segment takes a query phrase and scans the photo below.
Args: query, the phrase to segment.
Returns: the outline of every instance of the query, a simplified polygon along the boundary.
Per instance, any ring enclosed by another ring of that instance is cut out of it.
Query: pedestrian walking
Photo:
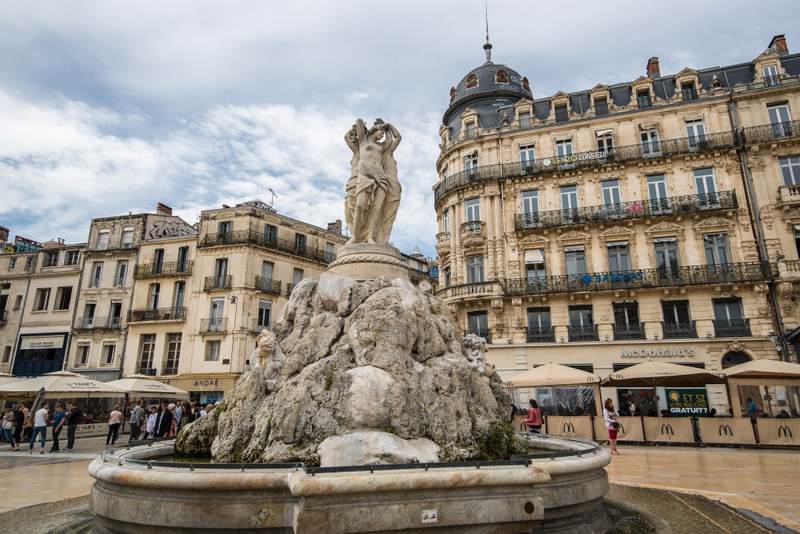
[[[607,398],[604,404],[603,415],[605,424],[607,428],[610,445],[611,455],[619,455],[616,445],[619,425],[618,420],[618,413],[614,408],[613,401],[609,398]]]
[[[77,426],[83,422],[83,415],[77,404],[72,404],[69,412],[67,415],[67,446],[64,450],[72,450],[74,446],[75,436]]]
[[[114,445],[118,437],[121,424],[123,419],[123,415],[118,405],[116,405],[109,414],[108,421],[108,432],[106,441],[106,445]]]
[[[192,421],[192,413],[191,406],[188,401],[182,401],[182,410],[180,419],[180,423],[178,427],[179,430]]]
[[[177,409],[176,404],[170,403],[167,408],[171,416],[170,421],[165,433],[164,432],[163,437],[168,438],[172,438],[176,436],[177,430],[178,420]]]
[[[32,454],[35,442],[38,436],[40,438],[40,455],[45,453],[45,447],[48,421],[49,417],[49,412],[46,404],[43,404],[35,413],[33,417],[33,427],[29,443],[29,454]]]
[[[16,443],[20,443],[22,438],[23,427],[25,418],[24,410],[24,406],[22,403],[18,403],[15,407],[14,412],[15,419],[14,438]]]
[[[5,412],[2,419],[2,433],[10,445],[13,452],[19,450],[15,437],[16,415],[15,410],[9,407]]]
[[[22,430],[22,438],[25,442],[29,442],[33,426],[33,414],[31,414],[30,409],[32,405],[31,403],[26,404],[22,402],[22,406],[21,410],[23,415]]]
[[[144,416],[144,400],[139,400],[137,404],[131,409],[130,420],[130,436],[129,441],[134,440],[138,440],[140,434]]]
[[[49,452],[51,453],[60,451],[60,446],[59,437],[62,429],[66,421],[66,417],[67,415],[62,404],[56,404],[53,419],[53,442]]]
[[[145,427],[145,433],[143,438],[145,441],[149,437],[154,437],[155,435],[156,424],[158,419],[158,408],[154,405],[150,407]]]
[[[528,410],[526,421],[530,433],[540,434],[543,421],[542,416],[542,412],[535,399],[530,399],[530,407]]]
[[[167,436],[172,427],[173,419],[173,414],[170,410],[166,401],[162,401],[159,416],[156,425],[156,437],[162,438]]]

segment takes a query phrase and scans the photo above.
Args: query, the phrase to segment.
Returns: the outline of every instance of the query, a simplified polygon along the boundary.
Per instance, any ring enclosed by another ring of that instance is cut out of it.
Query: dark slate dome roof
[[[466,74],[455,88],[455,94],[450,103],[448,111],[460,106],[469,101],[485,96],[515,96],[519,98],[533,98],[526,79],[516,71],[508,66],[488,61]]]

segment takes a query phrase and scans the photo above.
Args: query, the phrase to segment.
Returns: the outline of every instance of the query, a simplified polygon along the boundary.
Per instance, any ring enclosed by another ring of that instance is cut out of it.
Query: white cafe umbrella
[[[165,397],[170,397],[189,398],[189,393],[183,390],[159,381],[151,379],[144,375],[131,375],[131,376],[113,381],[107,383],[113,386],[122,392],[134,396]]]
[[[43,388],[46,396],[50,398],[88,398],[121,397],[125,394],[113,386],[82,375],[66,371],[57,371],[34,378],[28,379],[18,379],[5,383],[0,383],[0,396],[19,395],[34,396]]]
[[[800,378],[800,364],[768,359],[759,359],[733,366],[723,370],[724,374],[731,378],[752,378],[795,379]]]
[[[577,369],[556,363],[549,362],[549,363],[518,373],[512,376],[504,382],[504,387],[511,388],[554,387],[564,386],[587,385],[592,385],[600,382],[600,377],[596,375]]]

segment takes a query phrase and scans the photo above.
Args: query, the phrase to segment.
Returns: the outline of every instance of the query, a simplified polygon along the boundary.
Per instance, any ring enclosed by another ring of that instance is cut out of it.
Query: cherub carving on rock
[[[276,336],[269,330],[263,328],[257,339],[257,347],[256,360],[254,363],[254,368],[266,368],[273,356],[277,342]]]

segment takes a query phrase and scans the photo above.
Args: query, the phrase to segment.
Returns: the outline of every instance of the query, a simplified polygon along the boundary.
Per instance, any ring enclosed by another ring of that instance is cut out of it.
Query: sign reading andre
[[[670,413],[674,415],[706,415],[709,411],[707,394],[705,388],[699,389],[666,389],[665,392]]]

